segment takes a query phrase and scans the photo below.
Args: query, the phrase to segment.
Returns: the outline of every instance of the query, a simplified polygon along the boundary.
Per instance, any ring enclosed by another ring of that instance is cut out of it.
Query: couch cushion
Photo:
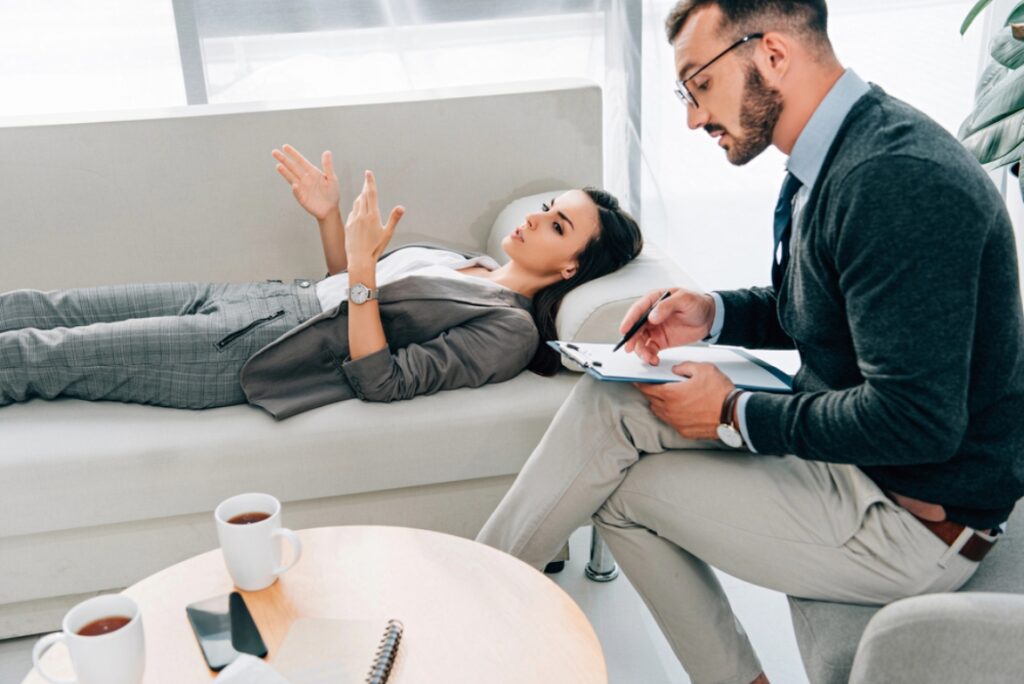
[[[812,684],[847,681],[860,638],[868,622],[881,607],[866,606],[801,599],[790,597],[789,602],[798,645]],[[1006,533],[985,558],[974,575],[959,591],[974,591],[1024,593],[1024,517],[1024,505],[1018,505],[1009,521]]]
[[[465,388],[388,404],[343,401],[277,423],[259,409],[246,405],[194,411],[107,402],[70,400],[34,401],[0,408],[4,429],[0,452],[0,501],[4,501],[0,537],[69,529],[209,511],[226,496],[245,491],[267,491],[285,502],[518,473],[577,378],[568,373],[547,379],[526,371],[508,382],[476,388]]]
[[[580,286],[569,293],[563,301],[556,319],[556,325],[559,339],[587,342],[617,342],[620,336],[618,328],[627,310],[637,298],[652,290],[671,286],[700,289],[683,271],[656,246],[647,243],[638,258],[618,271]],[[561,194],[565,190],[555,190],[518,199],[506,206],[499,214],[490,233],[486,251],[500,263],[507,263],[508,257],[501,248],[502,239],[521,224],[526,214],[539,208],[541,203]],[[574,364],[563,357],[565,368],[579,370]]]

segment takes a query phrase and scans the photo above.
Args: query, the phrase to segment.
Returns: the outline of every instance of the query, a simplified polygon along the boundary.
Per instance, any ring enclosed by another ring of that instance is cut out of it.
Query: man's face
[[[728,53],[686,82],[686,87],[700,106],[687,105],[687,123],[692,128],[704,128],[726,152],[728,161],[735,165],[743,165],[755,158],[772,143],[772,137],[783,108],[782,96],[779,91],[767,85],[750,56],[755,46],[747,44]],[[732,43],[718,33],[721,11],[714,5],[696,13],[688,20],[674,42],[676,68],[679,80],[686,80]]]

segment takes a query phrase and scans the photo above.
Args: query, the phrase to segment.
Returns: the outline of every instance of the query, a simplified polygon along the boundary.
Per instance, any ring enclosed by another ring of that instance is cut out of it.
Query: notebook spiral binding
[[[386,629],[376,652],[372,668],[366,679],[366,684],[386,684],[396,657],[398,648],[404,629],[403,622],[396,620],[389,620]]]

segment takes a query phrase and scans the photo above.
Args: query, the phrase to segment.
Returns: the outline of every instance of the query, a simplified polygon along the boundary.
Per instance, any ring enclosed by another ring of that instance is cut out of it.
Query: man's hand
[[[648,364],[655,365],[659,362],[658,354],[662,349],[690,344],[705,338],[709,333],[715,314],[714,299],[709,295],[673,287],[670,296],[655,307],[644,326],[627,342],[624,348],[627,353],[634,352]],[[624,334],[662,294],[665,290],[655,290],[638,300],[627,312],[620,326],[620,332]]]
[[[294,197],[305,210],[321,222],[333,211],[337,211],[340,199],[337,178],[334,171],[331,151],[325,151],[322,155],[323,170],[318,168],[302,156],[296,149],[289,145],[283,145],[283,151],[274,149],[271,155],[279,162],[275,170],[291,185]]]
[[[634,383],[635,387],[648,398],[651,410],[657,418],[674,428],[679,434],[689,439],[716,439],[724,401],[734,386],[727,376],[712,364],[686,362],[673,367],[673,372],[689,379],[678,382],[660,384]]]
[[[363,265],[376,263],[390,241],[400,220],[406,211],[400,206],[393,208],[386,225],[382,225],[374,176],[371,171],[366,171],[362,192],[355,200],[351,211],[345,224],[345,243],[350,263]]]

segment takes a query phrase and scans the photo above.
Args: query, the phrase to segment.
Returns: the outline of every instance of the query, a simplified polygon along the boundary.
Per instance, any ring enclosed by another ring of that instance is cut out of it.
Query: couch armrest
[[[1020,681],[1024,669],[1024,615],[1024,595],[970,592],[964,593],[923,595],[894,602],[877,613],[870,621],[858,646],[849,684],[864,684],[882,682],[949,684],[977,681],[1005,682]]]

